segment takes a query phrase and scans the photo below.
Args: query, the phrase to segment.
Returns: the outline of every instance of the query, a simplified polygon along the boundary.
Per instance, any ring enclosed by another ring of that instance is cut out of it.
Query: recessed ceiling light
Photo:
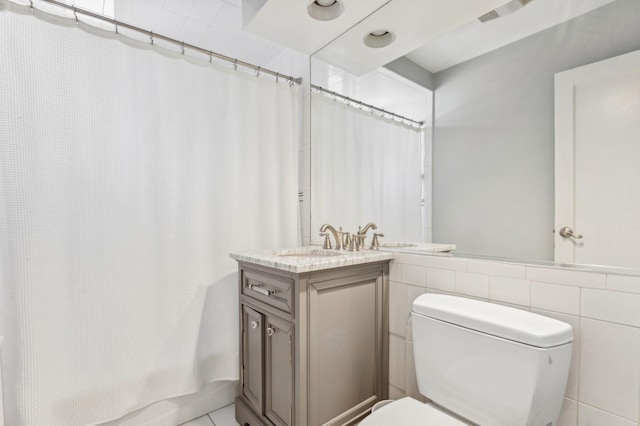
[[[363,40],[365,44],[369,47],[374,48],[380,48],[385,47],[392,43],[395,39],[395,34],[387,30],[381,29],[372,31],[365,36]]]
[[[336,0],[315,0],[309,4],[308,9],[309,15],[315,19],[324,21],[331,20],[337,18],[341,14],[343,10],[343,6],[342,1]]]

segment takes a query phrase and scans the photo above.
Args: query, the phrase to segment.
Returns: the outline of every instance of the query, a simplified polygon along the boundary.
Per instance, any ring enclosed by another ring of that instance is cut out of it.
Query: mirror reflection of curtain
[[[83,425],[100,423],[165,398],[196,392],[209,382],[238,379],[237,263],[229,258],[229,251],[295,245],[297,241],[297,185],[296,181],[298,90],[280,82],[210,65],[207,59],[197,60],[51,16],[3,2],[0,8],[0,224],[0,282],[2,306],[2,369],[6,425]]]
[[[312,178],[311,189],[313,218],[312,223],[315,228],[325,222],[337,226],[343,226],[346,231],[355,232],[358,226],[373,220],[378,226],[378,231],[385,234],[384,241],[422,241],[421,215],[422,179],[421,131],[380,117],[369,112],[362,111],[317,94],[313,94],[312,105]],[[312,236],[318,230],[312,229]]]

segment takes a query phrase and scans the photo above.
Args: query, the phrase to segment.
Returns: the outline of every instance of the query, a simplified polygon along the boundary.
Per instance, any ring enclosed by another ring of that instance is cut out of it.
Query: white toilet
[[[569,370],[573,336],[571,326],[563,322],[517,309],[459,297],[436,294],[424,294],[415,300],[411,313],[415,364],[419,392],[433,402],[425,404],[408,397],[385,405],[360,422],[360,426],[446,426],[475,424],[485,426],[556,426],[562,404]]]

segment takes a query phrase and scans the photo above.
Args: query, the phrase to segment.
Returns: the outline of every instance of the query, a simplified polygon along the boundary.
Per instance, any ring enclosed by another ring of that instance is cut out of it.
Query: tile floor
[[[229,405],[205,415],[182,424],[181,426],[239,426],[235,419],[235,407],[233,403]]]

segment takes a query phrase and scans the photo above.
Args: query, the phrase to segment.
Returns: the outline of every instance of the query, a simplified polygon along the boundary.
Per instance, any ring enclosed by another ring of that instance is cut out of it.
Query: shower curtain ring
[[[294,82],[293,78],[290,78],[289,81],[289,85],[291,88],[294,84]]]
[[[184,44],[185,46],[184,40],[181,45],[181,54],[184,55],[185,51],[185,49]]]
[[[275,81],[276,83],[277,84],[279,80],[279,73],[276,73]]]
[[[30,0],[30,9],[33,14],[34,11],[33,0]]]
[[[76,23],[77,25],[79,22],[79,21],[76,9],[75,8],[74,6],[73,11]]]
[[[211,51],[210,50],[209,55],[210,61],[208,62],[212,63],[212,59],[213,55],[212,56],[213,52]]]
[[[260,72],[261,68],[259,65],[256,70],[256,77],[259,77],[260,76]]]
[[[234,59],[233,65],[234,71],[237,70],[237,65],[238,59],[236,59],[238,58]]]
[[[151,30],[150,35],[150,44],[153,45],[154,45],[154,42],[153,33]]]
[[[114,19],[115,31],[116,36],[118,34],[119,34],[118,24],[117,20]]]

